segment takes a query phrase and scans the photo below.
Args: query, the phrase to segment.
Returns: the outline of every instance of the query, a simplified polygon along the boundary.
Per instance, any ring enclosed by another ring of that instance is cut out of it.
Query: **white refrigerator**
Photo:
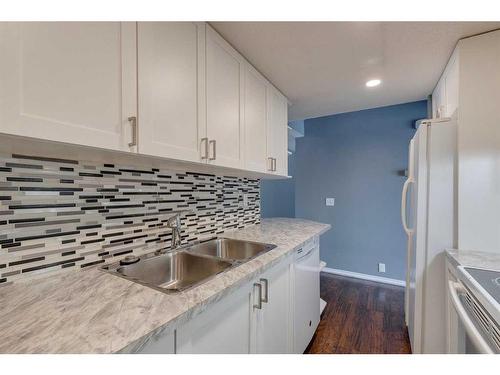
[[[409,156],[408,177],[404,184],[402,193],[401,214],[403,227],[408,237],[407,246],[407,271],[405,301],[405,316],[413,353],[446,353],[445,300],[445,249],[456,247],[456,147],[457,143],[456,118],[439,119],[421,120],[417,122],[417,130],[409,146]]]

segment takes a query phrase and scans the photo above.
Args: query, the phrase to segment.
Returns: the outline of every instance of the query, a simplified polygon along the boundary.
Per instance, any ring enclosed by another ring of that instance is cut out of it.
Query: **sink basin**
[[[192,246],[187,249],[190,253],[204,255],[235,261],[245,261],[271,250],[277,246],[275,245],[238,240],[220,238]]]
[[[126,265],[117,264],[105,267],[103,268],[111,273],[153,288],[166,292],[179,292],[195,285],[233,266],[232,262],[221,259],[199,256],[183,251],[174,252],[158,255],[152,254],[140,257],[138,261],[132,264]]]
[[[138,257],[130,256],[116,263],[103,266],[102,270],[134,282],[168,293],[179,292],[199,284],[216,275],[234,266],[273,249],[277,245],[222,238],[178,249],[164,254],[152,253]]]

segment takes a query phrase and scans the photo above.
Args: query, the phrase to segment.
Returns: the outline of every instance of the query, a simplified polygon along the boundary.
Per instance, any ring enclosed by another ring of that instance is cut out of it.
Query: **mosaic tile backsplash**
[[[188,172],[181,173],[155,169],[144,169],[107,164],[86,163],[74,160],[66,160],[19,155],[0,155],[0,286],[42,273],[53,271],[60,272],[74,270],[116,261],[127,255],[133,254],[137,255],[170,247],[171,230],[166,227],[166,222],[176,211],[189,210],[181,215],[183,244],[211,239],[229,229],[240,228],[260,222],[260,209],[259,180]],[[246,207],[242,197],[247,194]]]

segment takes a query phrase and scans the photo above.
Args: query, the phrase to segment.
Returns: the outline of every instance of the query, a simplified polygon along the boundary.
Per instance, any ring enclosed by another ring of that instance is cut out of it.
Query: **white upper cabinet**
[[[446,100],[445,83],[445,79],[440,79],[433,92],[432,97],[432,104],[433,118],[439,118],[446,117]]]
[[[136,115],[136,23],[101,22],[21,22],[17,23],[0,23],[0,132],[43,139],[123,151],[132,149],[127,145],[132,141],[131,131]]]
[[[459,62],[457,49],[454,51],[445,69],[432,94],[432,114],[434,118],[452,117],[459,105]]]
[[[287,112],[287,101],[285,97],[270,85],[268,87],[268,112],[267,137],[268,170],[269,170],[278,175],[285,176],[288,174],[288,161],[287,144],[288,140],[287,133],[287,121],[288,117]]]
[[[208,155],[209,163],[216,165],[235,168],[244,168],[243,151],[244,136],[242,111],[243,105],[243,69],[244,59],[223,38],[207,25],[206,30],[206,92],[207,136],[209,140]]]
[[[196,162],[201,160],[200,143],[206,132],[204,116],[204,33],[205,27],[203,23],[180,22],[139,22],[138,27],[138,96],[139,118],[139,153]]]
[[[125,151],[180,161],[282,176],[287,176],[287,99],[210,26],[201,22],[5,22],[0,24],[0,133],[22,136],[117,151]],[[33,152],[38,152],[37,144],[33,143]]]
[[[253,68],[248,63],[245,67],[244,121],[245,137],[245,169],[260,172],[268,172],[266,140],[267,136],[267,90],[268,82]]]
[[[459,105],[459,64],[458,53],[455,52],[452,57],[448,66],[447,73],[445,78],[446,94],[446,117],[452,117]]]

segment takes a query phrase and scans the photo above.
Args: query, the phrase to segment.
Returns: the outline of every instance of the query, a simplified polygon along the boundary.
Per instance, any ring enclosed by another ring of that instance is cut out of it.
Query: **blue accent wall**
[[[327,267],[404,280],[406,269],[406,236],[401,226],[400,213],[401,189],[406,178],[397,173],[408,167],[408,144],[414,134],[413,121],[427,117],[427,101],[410,103],[305,120],[305,137],[297,139],[294,176],[295,206],[283,207],[280,199],[285,192],[278,192],[278,182],[264,181],[261,188],[263,217],[276,216],[285,216],[295,210],[295,216],[332,224],[332,229],[321,237],[321,258],[327,262]],[[325,197],[335,197],[335,207],[326,207]],[[386,273],[378,273],[378,262],[386,263]],[[275,188],[269,188],[272,183]]]

